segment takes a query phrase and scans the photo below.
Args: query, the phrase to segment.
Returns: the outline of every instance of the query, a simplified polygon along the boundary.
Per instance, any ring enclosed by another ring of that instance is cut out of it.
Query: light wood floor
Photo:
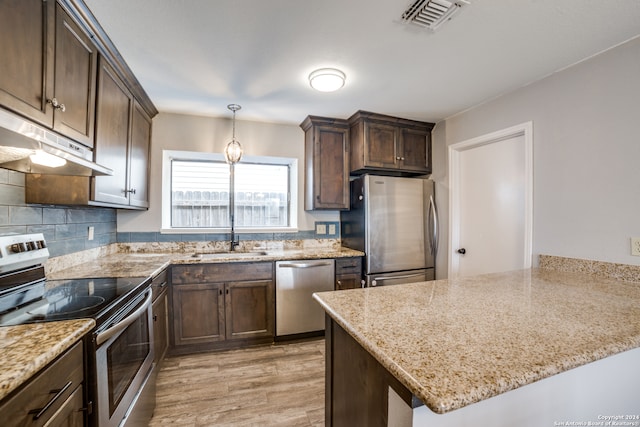
[[[324,339],[221,352],[176,357],[166,359],[158,376],[156,410],[149,426],[175,425],[182,426],[324,426]]]

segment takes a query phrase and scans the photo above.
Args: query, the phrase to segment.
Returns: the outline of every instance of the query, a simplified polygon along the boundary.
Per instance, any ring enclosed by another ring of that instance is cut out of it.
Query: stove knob
[[[36,242],[34,241],[29,241],[31,242],[27,242],[27,251],[32,251],[37,249]]]
[[[45,241],[43,240],[39,240],[41,241],[37,241],[37,245],[39,249],[42,249],[47,247]]]

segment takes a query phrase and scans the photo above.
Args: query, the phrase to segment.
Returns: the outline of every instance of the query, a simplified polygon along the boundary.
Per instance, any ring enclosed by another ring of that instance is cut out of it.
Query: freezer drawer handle
[[[372,282],[372,286],[377,286],[377,282],[380,281],[398,279],[402,279],[414,277],[424,277],[424,273],[415,273],[417,274],[402,275],[398,276],[386,277],[378,277],[373,279]]]
[[[323,262],[321,263],[284,263],[278,264],[279,267],[284,268],[311,268],[323,266],[330,266],[332,262]]]

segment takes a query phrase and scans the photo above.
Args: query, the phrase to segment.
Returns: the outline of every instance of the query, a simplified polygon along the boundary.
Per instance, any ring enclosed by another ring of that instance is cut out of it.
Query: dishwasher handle
[[[278,263],[278,267],[283,268],[311,268],[325,266],[331,266],[332,262],[328,261],[324,261],[322,262],[298,262],[282,263]]]

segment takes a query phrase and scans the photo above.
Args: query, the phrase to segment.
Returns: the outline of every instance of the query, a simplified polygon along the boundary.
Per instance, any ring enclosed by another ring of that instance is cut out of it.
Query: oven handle
[[[152,295],[151,290],[147,291],[147,296],[142,306],[141,306],[134,312],[125,318],[121,321],[102,332],[99,333],[96,338],[96,343],[98,346],[105,342],[112,337],[118,333],[125,329],[134,322],[148,309],[152,302]]]

